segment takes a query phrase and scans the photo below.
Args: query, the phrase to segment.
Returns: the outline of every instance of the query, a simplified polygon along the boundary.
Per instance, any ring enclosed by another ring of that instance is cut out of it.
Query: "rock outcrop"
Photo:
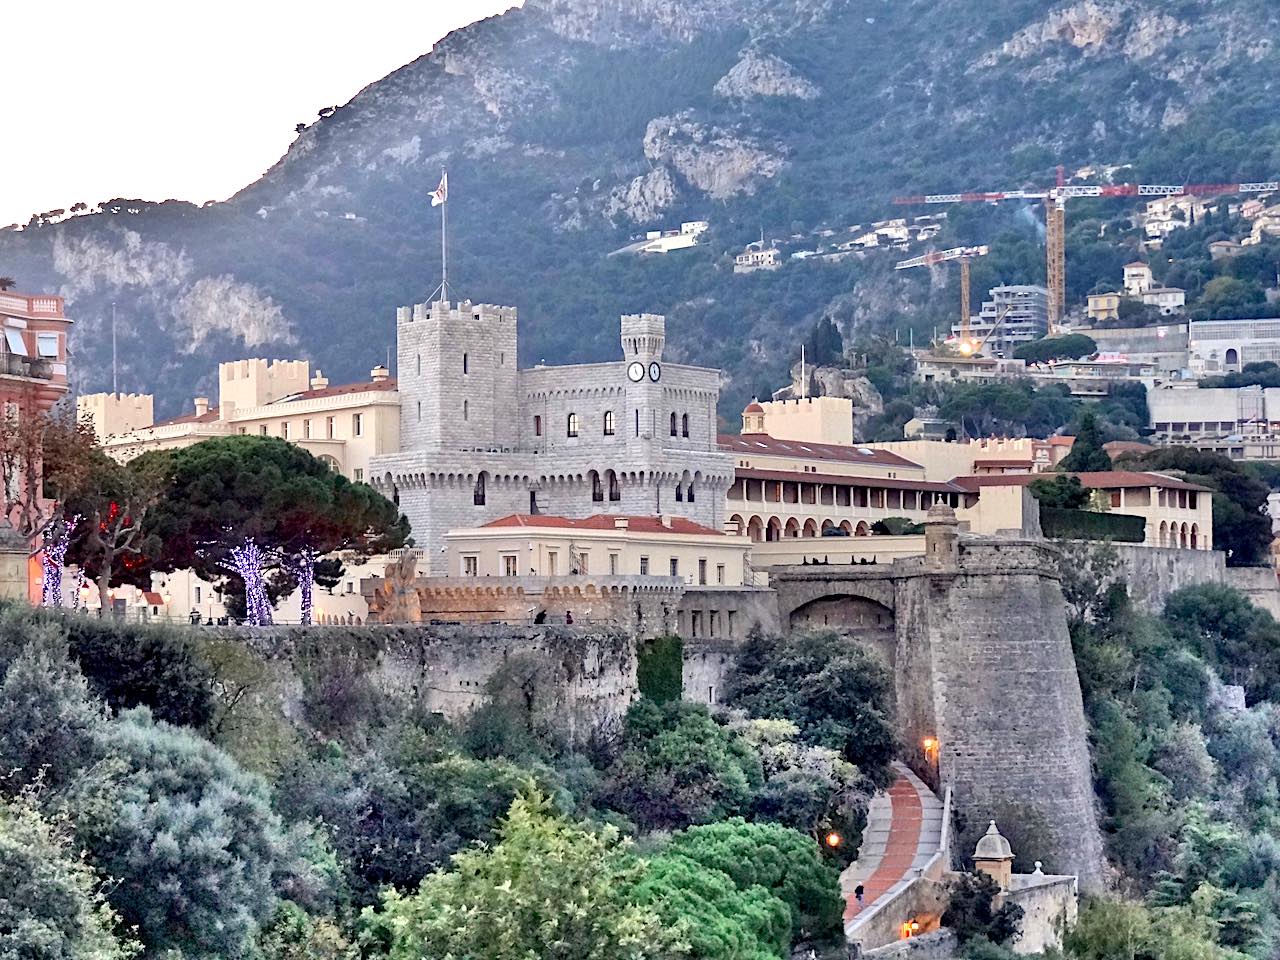
[[[676,201],[677,188],[669,168],[660,166],[616,188],[610,193],[604,207],[604,214],[611,222],[628,221],[641,224],[655,222]]]
[[[659,117],[648,123],[643,142],[645,156],[652,161],[669,164],[692,185],[714,199],[726,199],[740,193],[754,193],[761,181],[776,177],[786,163],[777,148],[768,148],[752,137],[740,135],[730,130],[699,121],[690,110],[675,115]]]
[[[728,98],[749,99],[755,97],[787,97],[810,100],[820,95],[820,88],[802,76],[786,61],[774,55],[751,48],[743,52],[742,59],[714,85],[714,91],[717,95]]]

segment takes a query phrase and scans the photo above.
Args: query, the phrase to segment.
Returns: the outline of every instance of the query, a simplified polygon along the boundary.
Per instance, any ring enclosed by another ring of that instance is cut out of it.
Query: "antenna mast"
[[[113,395],[118,395],[117,358],[116,317],[116,305],[114,301],[111,304],[111,325],[112,359],[112,389]]]

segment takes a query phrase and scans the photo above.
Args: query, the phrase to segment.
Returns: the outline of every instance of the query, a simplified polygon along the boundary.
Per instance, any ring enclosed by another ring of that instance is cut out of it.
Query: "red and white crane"
[[[972,258],[989,254],[988,245],[958,247],[929,253],[896,263],[895,269],[900,270],[923,266],[931,266],[956,259],[960,261],[960,292],[961,344],[969,344],[970,302],[970,262]]]
[[[944,204],[969,202],[992,203],[1007,200],[1042,200],[1046,207],[1046,240],[1049,320],[1050,332],[1055,332],[1065,313],[1065,206],[1068,199],[1084,197],[1131,197],[1202,196],[1267,193],[1280,190],[1280,180],[1209,184],[1139,184],[1075,185],[1064,182],[1063,169],[1058,167],[1058,183],[1054,187],[990,191],[977,191],[898,197],[894,202],[900,204]]]

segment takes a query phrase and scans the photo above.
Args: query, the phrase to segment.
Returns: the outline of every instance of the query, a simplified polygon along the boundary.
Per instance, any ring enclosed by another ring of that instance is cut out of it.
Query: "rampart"
[[[1042,541],[958,539],[954,519],[931,514],[926,555],[877,568],[824,566],[793,568],[774,577],[783,627],[827,625],[885,655],[886,620],[891,627],[886,646],[895,681],[897,719],[907,759],[927,781],[952,787],[956,814],[956,849],[971,848],[987,819],[998,819],[1015,847],[1058,874],[1078,875],[1083,888],[1097,890],[1102,884],[1102,840],[1095,816],[1085,717],[1059,583],[1057,550]]]

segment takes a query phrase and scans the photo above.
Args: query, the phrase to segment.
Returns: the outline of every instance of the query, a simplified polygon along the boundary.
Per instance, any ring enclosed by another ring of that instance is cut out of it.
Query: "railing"
[[[36,315],[54,317],[63,317],[63,299],[60,297],[43,295],[31,296],[9,293],[0,293],[0,309],[30,316]]]
[[[52,379],[53,373],[51,364],[47,361],[43,360],[27,358],[12,354],[0,354],[0,374],[47,380]]]

